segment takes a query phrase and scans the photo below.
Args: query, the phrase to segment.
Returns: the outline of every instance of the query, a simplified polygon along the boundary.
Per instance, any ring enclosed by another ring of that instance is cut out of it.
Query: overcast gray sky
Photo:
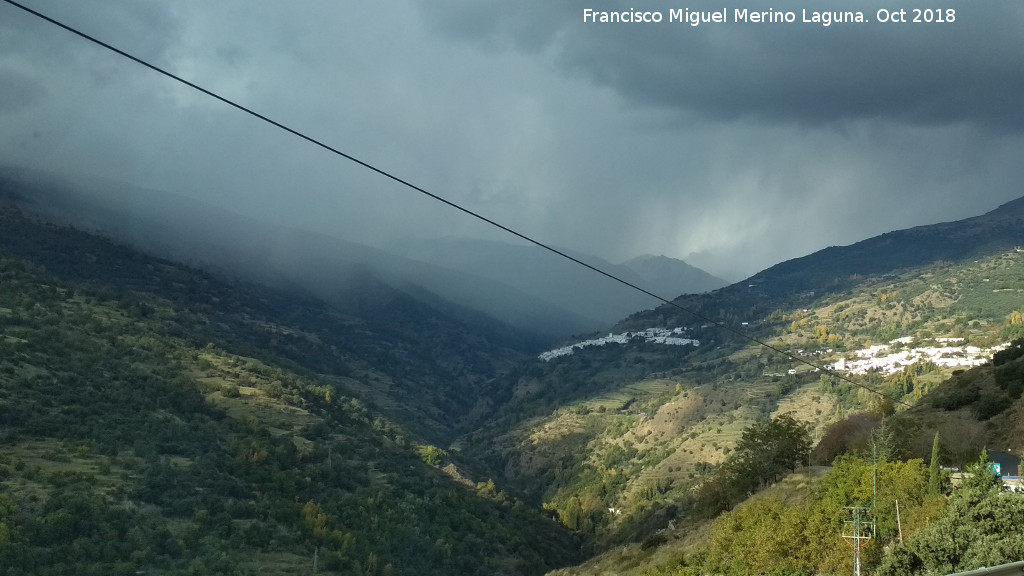
[[[580,2],[569,0],[302,1],[95,0],[84,2],[25,0],[32,7],[542,241],[615,260],[646,253],[676,256],[732,280],[829,245],[846,244],[895,229],[976,215],[1024,194],[1024,3],[1017,0],[952,2],[953,23],[876,22],[878,9],[940,8],[947,5],[897,1],[773,2],[774,10],[795,11],[796,23],[733,23],[735,9],[768,9],[763,1],[689,2],[691,10],[727,10],[730,22],[696,26],[667,22],[670,10],[688,7],[673,0]],[[504,239],[480,224],[0,2],[0,162],[68,174],[79,172],[185,194],[260,218],[374,244],[423,236],[483,236]],[[584,23],[583,9],[632,9],[662,12],[662,24]],[[869,22],[827,26],[802,22],[802,9],[824,6],[838,10],[861,10]]]

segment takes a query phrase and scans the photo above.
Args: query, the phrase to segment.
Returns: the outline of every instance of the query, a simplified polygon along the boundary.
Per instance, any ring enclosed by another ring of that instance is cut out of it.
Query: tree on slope
[[[941,487],[939,432],[936,432],[934,437],[930,463],[929,470],[929,495],[936,495],[940,493]]]
[[[1024,522],[1024,495],[1003,490],[1000,478],[993,473],[987,455],[983,453],[982,457],[967,469],[971,475],[953,493],[942,515],[913,535],[904,546],[898,546],[885,556],[876,575],[881,576],[935,575],[965,571],[1024,559],[1024,535],[1019,528]]]
[[[782,414],[770,420],[753,424],[744,429],[741,438],[733,452],[712,477],[705,481],[697,497],[696,511],[699,516],[710,518],[744,500],[748,495],[777,481],[788,471],[794,470],[802,463],[807,461],[811,445],[810,435],[806,425],[796,420],[789,414]]]
[[[782,414],[762,423],[753,424],[745,429],[735,450],[737,464],[761,487],[774,483],[786,472],[795,470],[802,462],[806,462],[811,446],[811,440],[806,425],[796,420],[789,414]]]

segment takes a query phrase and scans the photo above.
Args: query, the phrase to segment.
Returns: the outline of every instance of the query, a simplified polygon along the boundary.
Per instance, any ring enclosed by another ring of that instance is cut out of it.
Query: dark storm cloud
[[[494,49],[513,47],[531,52],[545,50],[562,31],[576,21],[587,3],[576,0],[569,0],[558,2],[544,2],[540,0],[530,0],[500,4],[467,0],[439,0],[428,5],[423,4],[416,7],[427,22],[443,34],[483,43]]]
[[[872,21],[880,8],[909,8],[892,2],[798,3],[790,2],[690,3],[691,10],[726,10],[731,19],[735,9],[795,11],[797,24],[737,23],[692,27],[684,23],[636,24],[584,24],[583,8],[602,10],[658,10],[665,14],[684,5],[666,0],[639,2],[519,2],[496,9],[461,0],[449,0],[424,9],[429,19],[445,32],[497,46],[510,46],[529,51],[551,51],[561,67],[613,89],[635,104],[670,108],[718,120],[748,120],[815,125],[859,119],[883,120],[920,125],[970,122],[1002,131],[1024,128],[1024,109],[1018,104],[1024,92],[1024,4],[1017,2],[956,3],[954,23],[899,23],[833,24],[828,27],[802,23],[802,9],[860,10]]]
[[[87,2],[72,2],[60,4],[58,11],[44,4],[30,7],[59,17],[60,21],[90,35],[114,39],[123,46],[131,46],[134,55],[161,65],[166,65],[170,58],[169,50],[179,41],[180,25],[170,6],[150,1],[123,2],[115,7],[106,7]],[[96,57],[102,50],[83,41],[46,41],[54,31],[53,26],[19,9],[3,3],[3,17],[0,21],[0,46],[6,59],[18,58],[38,63],[61,58],[65,63],[90,67],[98,80],[103,80],[104,63],[118,65],[115,59]]]
[[[1019,3],[957,6],[957,23],[943,26],[758,24],[708,26],[583,24],[582,8],[630,7],[623,3],[456,0],[286,3],[251,0],[96,0],[92,2],[33,2],[42,11],[541,241],[617,261],[643,253],[687,257],[718,275],[736,279],[787,258],[899,228],[976,215],[1022,194],[1024,148],[1020,116],[1022,33]],[[87,174],[185,195],[255,218],[377,245],[425,237],[468,236],[510,240],[481,224],[40,21],[0,3],[0,162],[46,171]],[[673,0],[637,0],[633,7],[665,11],[686,6]]]
[[[0,102],[0,115],[12,113],[24,108],[43,96],[45,90],[41,84],[25,74],[15,70],[0,68],[0,94],[5,95]]]

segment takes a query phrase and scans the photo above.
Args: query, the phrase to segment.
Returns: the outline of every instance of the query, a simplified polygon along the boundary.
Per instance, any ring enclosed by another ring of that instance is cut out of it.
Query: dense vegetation
[[[589,553],[636,551],[650,561],[623,560],[612,573],[838,573],[849,570],[840,534],[843,507],[864,503],[866,462],[879,459],[879,478],[893,498],[877,516],[878,536],[865,552],[870,569],[935,571],[942,561],[922,526],[955,504],[938,495],[921,459],[931,456],[936,430],[943,440],[930,461],[961,466],[988,442],[1019,449],[1023,354],[1018,341],[982,369],[954,371],[924,360],[890,375],[870,372],[855,386],[757,346],[735,333],[741,331],[824,365],[846,352],[906,335],[928,345],[953,336],[983,347],[1021,336],[1024,252],[1004,247],[996,232],[1016,226],[1016,212],[971,235],[983,240],[965,260],[935,244],[937,236],[919,231],[889,259],[828,259],[830,254],[867,254],[871,245],[813,255],[813,274],[787,262],[753,281],[680,302],[734,328],[733,332],[667,308],[636,314],[619,329],[684,326],[701,346],[662,346],[641,343],[591,348],[548,362],[526,357],[537,350],[535,340],[362,278],[346,307],[224,279],[3,209],[0,235],[0,439],[6,448],[0,460],[0,563],[10,574],[119,573],[301,573],[313,569],[344,574],[537,573],[574,561],[580,545]],[[835,467],[801,493],[801,506],[772,498],[773,484],[807,461]],[[724,510],[698,548],[679,543]],[[897,497],[904,508],[902,548],[888,511]],[[988,492],[974,492],[972,506],[987,500]],[[967,551],[957,558],[995,557]]]
[[[908,538],[884,556],[876,573],[881,576],[949,574],[987,566],[992,566],[1024,559],[1024,536],[1019,529],[1024,519],[1024,495],[1004,490],[1000,478],[991,472],[990,463],[984,456],[968,470],[969,477],[954,491],[941,512]]]
[[[862,558],[866,573],[936,575],[1018,560],[1021,552],[1018,530],[1024,495],[1003,490],[985,457],[976,462],[978,451],[985,444],[1014,447],[1019,438],[1020,403],[1011,403],[983,426],[970,405],[950,411],[925,402],[895,414],[892,405],[879,401],[870,412],[855,412],[826,427],[812,453],[799,453],[830,467],[804,468],[774,486],[768,473],[760,476],[768,481],[756,481],[764,458],[744,467],[745,452],[768,455],[785,453],[766,444],[770,422],[748,426],[724,463],[690,492],[691,507],[638,545],[608,552],[577,568],[559,572],[574,575],[607,574],[631,575],[728,574],[843,574],[851,571],[851,550],[840,537],[850,516],[846,506],[874,507],[868,519],[878,527]],[[979,397],[998,389],[996,373],[1013,374],[1024,360],[1024,340],[1017,340],[995,356],[991,364],[963,372],[936,387],[933,393],[940,400],[952,391],[976,389]],[[950,487],[949,466],[965,467],[968,473],[955,490]],[[714,516],[743,502],[705,527],[696,519]],[[896,519],[895,506],[898,499],[901,519]],[[781,429],[799,430],[797,423]],[[871,463],[879,462],[876,477]]]
[[[300,291],[285,292],[234,280],[146,255],[98,236],[36,220],[0,203],[0,254],[35,264],[58,279],[91,289],[106,299],[131,301],[149,293],[173,305],[176,314],[190,313],[196,321],[175,335],[200,348],[210,341],[222,342],[237,353],[270,358],[296,372],[330,375],[367,403],[433,443],[447,443],[482,408],[494,403],[491,397],[505,392],[491,383],[495,375],[524,359],[524,352],[537,349],[538,343],[528,336],[449,307],[427,305],[368,276],[354,280],[344,307],[331,306]],[[143,306],[135,314],[147,313]]]
[[[1020,296],[1024,292],[1023,203],[1017,201],[983,217],[883,236],[851,247],[830,249],[774,267],[744,282],[708,294],[684,296],[677,301],[703,318],[666,306],[638,313],[620,323],[613,332],[685,326],[688,337],[700,339],[700,347],[688,348],[638,344],[586,348],[548,362],[535,360],[508,374],[507,394],[495,415],[464,440],[468,451],[490,465],[491,474],[540,500],[595,551],[609,550],[616,573],[639,566],[616,551],[620,543],[637,542],[643,555],[655,554],[704,518],[734,506],[760,485],[755,476],[733,473],[744,431],[787,412],[804,425],[817,446],[809,461],[826,466],[843,453],[864,456],[881,421],[900,439],[887,455],[890,461],[929,456],[936,430],[942,434],[942,458],[947,465],[965,465],[985,444],[1021,449],[1019,364],[966,371],[924,359],[890,374],[878,371],[856,376],[857,386],[760,347],[737,333],[753,336],[823,367],[876,344],[888,344],[892,354],[918,347],[939,347],[956,338],[960,346],[991,347],[1020,336],[1024,326]]]
[[[1024,496],[1003,490],[1001,480],[991,472],[991,464],[984,456],[970,468],[967,478],[947,496],[930,488],[927,469],[921,460],[901,461],[879,460],[876,466],[870,461],[844,455],[825,476],[813,484],[797,506],[771,494],[755,498],[713,522],[706,550],[682,555],[643,573],[649,576],[691,575],[707,573],[757,575],[782,574],[850,574],[852,567],[852,548],[842,535],[852,535],[850,507],[859,506],[869,509],[863,532],[872,536],[861,552],[862,570],[879,575],[939,575],[1015,561],[1024,553],[1024,541],[1017,527],[1024,518]]]
[[[108,273],[148,270],[155,280],[146,292],[112,284],[60,280],[31,262],[0,256],[0,477],[0,574],[236,574],[320,572],[342,574],[538,574],[575,558],[576,543],[547,518],[497,489],[492,481],[472,485],[446,460],[422,456],[438,453],[355,397],[346,385],[360,374],[328,378],[295,367],[307,348],[324,343],[281,319],[266,300],[249,300],[245,290],[230,291],[202,273],[146,257],[81,233],[47,228],[36,233],[44,239],[66,234],[87,241],[89,254],[103,261]],[[242,321],[265,328],[256,335],[231,328]],[[170,276],[177,278],[165,298],[157,285]],[[226,313],[210,299],[236,298]],[[209,303],[200,311],[176,300],[193,301]]]
[[[786,413],[768,421],[754,424],[745,429],[736,447],[715,473],[702,484],[696,495],[695,506],[701,515],[711,518],[741,502],[757,491],[777,482],[780,478],[807,462],[812,442],[807,428]]]

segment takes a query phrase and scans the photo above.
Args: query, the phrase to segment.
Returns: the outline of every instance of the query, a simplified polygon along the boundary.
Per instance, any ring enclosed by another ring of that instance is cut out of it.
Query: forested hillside
[[[991,472],[990,463],[984,456],[969,467],[968,477],[951,486],[948,472],[934,471],[920,459],[904,461],[880,457],[876,461],[850,455],[839,458],[831,469],[801,470],[714,520],[688,532],[671,529],[642,545],[625,547],[599,557],[580,567],[554,572],[561,576],[687,576],[703,574],[739,575],[744,574],[851,574],[853,566],[854,513],[862,519],[859,534],[865,537],[860,557],[862,573],[889,576],[938,576],[1016,561],[1024,555],[1024,541],[1017,526],[1024,520],[1024,496],[1003,489],[1001,480]]]
[[[399,426],[374,406],[398,380],[415,378],[402,371],[426,361],[398,344],[385,348],[378,332],[399,328],[365,326],[312,301],[298,301],[262,288],[224,282],[198,271],[149,257],[79,232],[44,225],[4,210],[0,236],[0,468],[0,562],[5,574],[309,574],[538,574],[576,559],[574,539],[535,509],[524,505],[483,478],[466,478],[443,453],[404,426],[440,421],[459,410],[442,402],[463,402],[473,377],[451,382],[448,391],[428,387],[438,372],[426,371],[420,403],[389,407],[391,413],[422,409]],[[446,351],[427,366],[473,374],[473,355]],[[413,319],[398,298],[380,306],[402,318]],[[396,372],[376,371],[375,362]]]
[[[840,552],[819,549],[837,525],[834,507],[862,503],[864,462],[883,431],[890,436],[884,457],[919,532],[945,509],[915,458],[929,459],[935,432],[942,438],[938,460],[945,465],[964,466],[986,445],[1020,451],[1020,360],[1013,345],[983,367],[971,369],[1023,332],[1024,252],[975,229],[984,242],[964,261],[932,257],[874,274],[850,273],[823,289],[790,262],[783,291],[774,296],[753,281],[678,301],[702,317],[665,307],[626,318],[614,334],[539,356],[530,337],[463,310],[391,288],[368,273],[350,285],[346,306],[331,306],[311,296],[248,284],[145,255],[101,238],[3,209],[0,231],[3,283],[0,298],[0,411],[5,448],[0,473],[6,492],[0,508],[0,555],[13,574],[112,573],[302,573],[309,570],[349,574],[537,574],[595,557],[573,573],[628,573],[813,571],[818,558],[837,574],[845,569]],[[788,512],[772,501],[743,502],[808,463],[837,468],[806,488],[804,512]],[[771,525],[804,535],[786,551],[789,565],[747,556],[745,541]],[[870,552],[871,569],[906,565],[929,571],[933,561],[908,535],[903,553]],[[1012,213],[988,215],[996,229],[1017,216]],[[808,362],[771,351],[744,336],[752,336]]]
[[[879,403],[875,410],[854,412],[829,426],[812,452],[802,453],[800,426],[785,415],[745,428],[735,449],[692,494],[691,506],[666,526],[637,543],[611,549],[580,566],[556,571],[560,576],[676,576],[706,574],[849,574],[854,566],[851,542],[855,507],[860,507],[861,534],[871,537],[863,546],[861,558],[863,573],[883,575],[942,575],[1021,560],[1024,548],[1018,525],[1024,521],[1024,493],[1006,490],[1004,481],[1020,487],[1019,481],[996,476],[983,446],[1007,448],[1019,454],[1019,420],[1024,407],[1017,389],[1024,389],[1024,340],[1016,340],[987,365],[964,371],[936,387],[926,399],[911,409],[892,414],[891,408]],[[996,416],[982,417],[971,402],[953,407],[950,397],[981,397],[999,391],[1012,395]],[[806,459],[824,461],[828,466],[802,467]],[[1016,468],[1004,469],[1003,474],[1016,475]],[[797,471],[784,475],[796,461]]]
[[[905,441],[899,458],[928,457],[935,431],[942,431],[944,463],[959,466],[971,460],[987,444],[1020,451],[1016,385],[992,381],[973,391],[942,391],[968,379],[990,382],[988,372],[968,369],[984,362],[1023,331],[1024,257],[1020,200],[973,219],[889,234],[851,247],[833,248],[768,270],[747,281],[708,294],[684,296],[676,302],[699,316],[668,306],[635,314],[618,325],[606,344],[573,348],[571,353],[537,357],[509,375],[511,394],[494,416],[461,443],[473,455],[489,463],[492,473],[541,501],[597,553],[633,541],[656,549],[659,534],[693,525],[741,501],[759,486],[737,482],[730,471],[746,431],[786,414],[805,427],[816,449],[807,455],[811,463],[826,465],[843,453],[863,454],[866,439],[878,422],[911,406],[936,407],[926,416],[891,421]],[[642,335],[657,330],[673,331],[699,343],[690,346],[664,345]],[[792,358],[747,339],[748,335],[798,358]],[[838,421],[850,434],[848,438],[830,427]]]
[[[495,374],[516,364],[539,346],[528,334],[510,329],[494,320],[436,299],[435,305],[381,282],[369,271],[337,289],[345,294],[343,305],[330,305],[297,287],[290,291],[273,289],[148,256],[126,246],[68,227],[51,225],[11,207],[0,209],[0,246],[5,256],[32,262],[61,279],[94,287],[105,294],[115,290],[129,299],[138,294],[154,294],[201,318],[204,335],[189,335],[198,345],[203,337],[216,337],[240,349],[271,355],[299,372],[317,373],[347,387],[418,434],[436,443],[449,442],[466,418],[491,403],[488,396],[498,392],[488,384]]]

